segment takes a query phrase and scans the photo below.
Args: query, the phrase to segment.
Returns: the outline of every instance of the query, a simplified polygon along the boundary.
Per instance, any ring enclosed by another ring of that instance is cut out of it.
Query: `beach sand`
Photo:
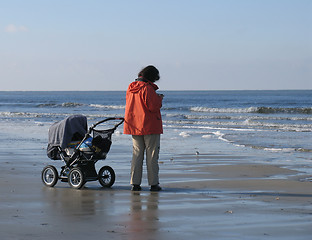
[[[67,183],[59,182],[53,189],[43,185],[40,178],[42,168],[49,163],[60,167],[62,162],[49,160],[45,154],[45,149],[26,148],[22,151],[17,152],[1,149],[0,156],[1,169],[0,182],[0,240],[15,239],[133,239],[139,240],[154,239],[246,239],[250,240],[255,239],[312,239],[312,182],[302,173],[276,165],[245,162],[246,155],[228,154],[213,151],[206,154],[177,154],[169,158],[164,157],[160,158],[160,178],[163,191],[154,193],[150,192],[145,179],[142,185],[142,192],[130,192],[129,179],[130,162],[128,158],[129,152],[112,151],[110,160],[98,162],[99,166],[110,165],[116,170],[116,181],[111,189],[102,188],[98,182],[88,182],[82,190],[71,189]]]

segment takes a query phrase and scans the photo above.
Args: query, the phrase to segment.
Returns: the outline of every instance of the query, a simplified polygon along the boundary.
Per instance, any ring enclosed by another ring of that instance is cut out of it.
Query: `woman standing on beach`
[[[155,67],[150,65],[140,71],[136,80],[130,84],[127,90],[126,97],[125,119],[124,126],[124,134],[131,134],[133,143],[133,152],[131,168],[131,178],[130,183],[132,186],[132,191],[141,191],[141,185],[143,167],[144,153],[146,151],[146,163],[147,167],[148,183],[151,186],[150,191],[159,191],[162,189],[159,185],[159,168],[158,163],[160,144],[160,136],[163,132],[162,122],[160,110],[162,103],[163,95],[155,93],[158,88],[158,86],[154,83],[160,79],[159,72]]]

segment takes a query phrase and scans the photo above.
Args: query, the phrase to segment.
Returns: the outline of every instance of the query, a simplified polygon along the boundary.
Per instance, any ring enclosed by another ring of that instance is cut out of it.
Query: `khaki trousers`
[[[135,185],[141,185],[143,168],[144,152],[146,152],[146,161],[148,181],[148,185],[155,185],[159,184],[159,168],[158,164],[160,144],[160,134],[153,134],[151,135],[132,135],[133,145],[133,154],[131,168],[131,177],[130,184]]]

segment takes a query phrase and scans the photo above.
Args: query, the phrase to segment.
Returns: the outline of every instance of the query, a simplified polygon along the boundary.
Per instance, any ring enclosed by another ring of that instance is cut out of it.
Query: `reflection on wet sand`
[[[79,190],[68,188],[49,188],[43,187],[42,191],[44,198],[44,211],[49,220],[47,224],[51,226],[56,225],[61,225],[62,236],[69,233],[74,230],[86,234],[91,227],[93,234],[98,233],[117,235],[115,234],[120,234],[128,239],[157,239],[160,235],[159,211],[158,207],[159,201],[159,194],[145,191],[139,192],[132,192],[128,190],[116,189],[86,188]],[[79,229],[75,228],[79,225]]]
[[[158,193],[153,193],[133,192],[131,196],[131,200],[130,213],[131,217],[129,220],[128,227],[129,235],[130,239],[137,239],[138,236],[145,236],[149,239],[156,239],[159,232],[159,222],[158,209],[159,197]]]
[[[114,191],[100,189],[91,189],[85,188],[81,190],[77,190],[69,188],[48,188],[44,187],[43,191],[47,208],[52,215],[64,217],[77,222],[77,217],[82,218],[87,218],[91,220],[105,222],[116,210],[116,206],[114,203],[116,199]],[[56,215],[52,212],[58,212],[62,214]]]
[[[73,216],[82,215],[94,215],[96,210],[95,205],[96,191],[87,191],[83,190],[83,191],[71,189],[59,188],[58,189],[54,188],[43,188],[47,202],[46,200],[46,205],[50,205],[52,211],[61,211],[63,216],[69,216],[67,217]]]

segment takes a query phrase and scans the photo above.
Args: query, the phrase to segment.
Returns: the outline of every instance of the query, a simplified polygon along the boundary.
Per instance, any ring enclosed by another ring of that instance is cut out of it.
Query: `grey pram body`
[[[123,124],[124,118],[107,118],[94,124],[88,130],[87,123],[87,118],[82,115],[72,115],[61,121],[55,123],[49,128],[47,152],[48,157],[53,160],[62,160],[65,164],[61,169],[59,174],[54,166],[50,165],[46,166],[42,171],[42,180],[45,185],[52,187],[56,184],[58,179],[64,182],[68,182],[71,187],[76,188],[81,188],[88,181],[94,181],[99,180],[102,186],[106,187],[110,187],[114,184],[115,178],[114,170],[110,166],[105,166],[100,169],[99,173],[96,172],[95,165],[96,161],[105,159],[110,149],[112,141],[112,135],[119,125]],[[108,121],[114,121],[117,123],[111,128],[103,130],[96,129],[97,126]]]

